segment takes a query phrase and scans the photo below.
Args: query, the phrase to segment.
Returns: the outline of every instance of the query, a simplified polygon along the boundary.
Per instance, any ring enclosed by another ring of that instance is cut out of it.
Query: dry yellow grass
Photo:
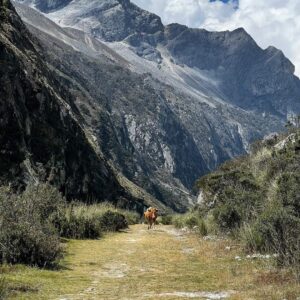
[[[100,240],[92,241],[68,241],[67,246],[67,255],[62,264],[65,268],[57,271],[49,271],[23,267],[7,267],[4,271],[7,277],[19,291],[13,295],[10,299],[66,299],[71,300],[86,299],[190,299],[193,295],[197,299],[208,299],[209,294],[202,294],[207,292],[218,293],[228,293],[228,299],[297,299],[300,295],[300,287],[289,274],[276,271],[270,260],[253,260],[243,259],[239,261],[235,259],[235,255],[240,255],[240,248],[232,242],[227,240],[207,241],[200,239],[197,235],[185,234],[171,226],[159,226],[154,230],[148,231],[145,225],[134,225],[127,232],[111,234]],[[225,247],[232,247],[229,252]]]

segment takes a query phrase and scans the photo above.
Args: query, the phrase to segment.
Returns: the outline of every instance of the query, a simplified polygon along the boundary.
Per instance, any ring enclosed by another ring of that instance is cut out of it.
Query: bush
[[[128,227],[128,223],[132,224],[138,222],[139,218],[137,213],[116,210],[113,206],[108,203],[88,206],[81,204],[67,204],[65,200],[55,188],[45,184],[40,184],[36,186],[29,186],[22,194],[18,195],[13,194],[9,188],[0,188],[0,263],[23,263],[29,265],[43,267],[51,267],[55,265],[57,261],[61,256],[62,250],[59,236],[81,239],[86,238],[92,239],[101,237],[103,231],[117,231]]]
[[[172,222],[175,227],[177,228],[181,228],[188,227],[189,229],[193,229],[202,236],[206,236],[208,233],[208,228],[205,221],[204,220],[201,216],[201,215],[196,212],[191,212],[181,215],[176,215],[172,218]]]
[[[33,213],[39,216],[41,220],[46,220],[54,218],[58,215],[61,214],[66,204],[65,200],[55,187],[45,184],[41,184],[34,186],[28,186],[28,187],[21,196],[22,201],[26,203],[29,213]]]
[[[225,230],[229,228],[229,229],[233,229],[239,226],[241,221],[241,217],[236,207],[232,206],[229,202],[219,206],[213,210],[213,214],[215,219],[217,223],[220,227],[221,228]]]
[[[67,238],[82,239],[94,239],[98,238],[102,236],[102,232],[97,215],[89,214],[83,209],[73,208],[75,206],[71,205],[65,208],[65,214],[61,216],[59,220],[57,220],[56,225],[60,235]]]
[[[294,215],[300,218],[300,169],[298,164],[298,170],[297,170],[293,172],[283,172],[279,178],[278,181],[278,193],[277,195],[279,200],[282,204],[283,206],[291,208]]]
[[[118,231],[122,229],[124,229],[128,227],[128,224],[125,218],[125,216],[120,213],[116,211],[111,211],[109,210],[103,213],[103,214],[100,218],[100,225],[103,231]]]
[[[0,278],[0,300],[2,300],[6,299],[7,295],[7,290],[8,292],[6,281],[4,277],[2,275]]]
[[[161,223],[164,225],[171,225],[172,223],[172,215],[163,215],[161,218]]]
[[[202,236],[207,236],[208,232],[208,229],[206,223],[203,219],[200,219],[198,223],[198,230],[197,228],[198,233]]]
[[[277,262],[279,266],[293,267],[292,268],[299,279],[300,277],[300,219],[294,216],[291,210],[283,207],[280,204],[274,205],[268,208],[263,212],[255,223],[251,224],[245,224],[240,231],[240,236],[246,251],[249,252],[258,251],[264,253],[273,253],[277,254]]]
[[[124,210],[120,210],[120,213],[124,216],[126,220],[128,225],[132,225],[137,224],[141,222],[141,218],[139,214],[136,212]]]
[[[36,221],[29,223],[19,223],[19,222],[2,232],[0,237],[2,249],[2,262],[11,263],[22,263],[33,266],[46,267],[53,266],[60,255],[61,251],[59,238],[51,226],[47,225],[33,224]]]
[[[18,196],[11,194],[8,188],[2,188],[0,192],[0,224],[1,228],[0,235],[0,261],[8,263],[22,263],[35,266],[44,267],[54,266],[61,253],[59,237],[51,221],[52,218],[59,213],[60,207],[64,201],[60,194],[52,187],[45,185],[40,185],[33,187],[28,187],[24,193]]]
[[[191,229],[194,228],[194,227],[199,225],[199,223],[200,219],[196,215],[192,214],[186,214],[183,219],[183,222],[185,226]]]
[[[109,204],[103,204],[87,205],[78,203],[74,203],[65,208],[65,213],[56,221],[56,225],[61,236],[69,238],[82,239],[95,239],[101,237],[103,232],[112,231],[118,231],[127,228],[129,223],[135,223],[138,219],[138,215],[134,213],[123,211],[119,211]],[[128,217],[129,221],[126,221]]]
[[[244,248],[247,253],[250,253],[256,251],[260,251],[263,247],[263,238],[261,233],[257,230],[255,226],[248,224],[244,224],[244,226],[240,229],[239,236],[242,242]]]
[[[204,222],[207,232],[207,234],[218,235],[219,231],[219,227],[215,220],[214,216],[212,214],[208,214],[204,217],[203,218]]]
[[[184,219],[184,215],[176,215],[175,216],[174,215],[172,219],[173,225],[177,228],[181,228],[185,227]]]

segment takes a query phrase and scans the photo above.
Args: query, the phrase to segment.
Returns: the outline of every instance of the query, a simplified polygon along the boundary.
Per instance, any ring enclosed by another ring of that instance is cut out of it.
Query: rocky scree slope
[[[1,100],[0,105],[0,123],[1,127],[0,138],[0,184],[9,184],[16,189],[21,189],[29,183],[42,181],[55,185],[65,194],[68,199],[93,200],[107,200],[124,207],[135,209],[143,211],[143,207],[154,203],[160,205],[151,196],[137,192],[133,195],[122,184],[122,177],[110,165],[94,142],[92,137],[86,127],[84,119],[74,103],[74,95],[68,89],[45,63],[41,46],[26,28],[9,1],[1,1],[0,12],[0,78],[1,82],[0,91]]]

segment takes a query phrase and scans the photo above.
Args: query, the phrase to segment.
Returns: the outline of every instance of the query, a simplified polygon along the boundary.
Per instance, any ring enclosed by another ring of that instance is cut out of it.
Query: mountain
[[[128,185],[104,157],[89,131],[81,114],[74,103],[74,94],[60,80],[52,70],[48,67],[42,54],[43,50],[38,42],[28,31],[9,1],[2,1],[0,8],[0,60],[1,64],[0,73],[1,84],[0,89],[0,121],[1,127],[0,142],[1,146],[0,159],[0,184],[10,184],[12,188],[21,189],[29,183],[43,181],[57,186],[69,200],[78,199],[89,201],[100,200],[98,201],[108,200],[120,206],[143,211],[144,207],[153,204],[158,205],[163,208],[156,200],[146,193],[142,194],[136,186],[136,193],[131,192]],[[131,184],[132,189],[135,184]]]
[[[249,35],[242,28],[231,32],[210,32],[199,29],[192,29],[176,24],[164,26],[159,17],[143,10],[128,1],[105,0],[97,1],[20,1],[14,3],[19,14],[38,43],[45,63],[61,86],[62,95],[69,93],[74,109],[80,117],[79,123],[89,133],[94,145],[109,164],[114,174],[118,174],[118,181],[133,193],[137,188],[143,194],[149,193],[165,205],[177,211],[183,211],[197,199],[190,192],[196,179],[214,169],[223,161],[248,152],[250,142],[274,131],[281,130],[288,114],[299,112],[299,79],[293,75],[293,66],[276,48],[260,49]]]
[[[191,68],[204,81],[215,81],[220,98],[225,101],[246,109],[261,111],[285,117],[287,113],[300,110],[300,102],[298,97],[300,89],[300,83],[298,78],[294,76],[294,67],[281,51],[273,47],[269,47],[264,50],[259,47],[251,37],[241,28],[232,31],[218,32],[211,32],[201,29],[191,29],[185,26],[177,24],[163,25],[159,17],[141,9],[127,0],[94,0],[87,3],[83,0],[73,1],[18,0],[45,12],[40,6],[47,7],[52,5],[53,9],[45,15],[63,27],[70,27],[78,29],[100,40],[116,44],[121,43],[147,61],[152,61],[163,67],[167,64],[166,60],[171,59],[175,65],[179,65]],[[196,74],[189,74],[188,78],[182,78],[187,84],[199,90],[203,82],[199,82],[199,78],[193,78]],[[117,48],[117,45],[109,45],[113,48]],[[176,72],[178,76],[179,70],[170,70]],[[188,80],[195,79],[193,83]]]
[[[89,1],[72,1],[63,7],[51,12],[46,16],[62,26],[76,28],[106,42],[122,42],[139,56],[163,66],[171,58],[174,64],[192,68],[199,77],[204,77],[204,81],[215,81],[222,100],[246,109],[275,114],[285,118],[287,113],[294,110],[299,111],[300,107],[299,95],[300,89],[299,79],[293,75],[294,67],[290,61],[286,59],[282,52],[274,47],[270,47],[264,50],[258,47],[254,40],[242,28],[229,32],[211,32],[201,29],[191,29],[178,24],[163,26],[159,17],[139,8],[128,0],[99,0]],[[201,82],[190,73],[188,78],[183,78],[186,83],[197,89],[202,89]],[[38,7],[35,1],[31,1],[31,5]],[[196,82],[189,82],[192,78]]]

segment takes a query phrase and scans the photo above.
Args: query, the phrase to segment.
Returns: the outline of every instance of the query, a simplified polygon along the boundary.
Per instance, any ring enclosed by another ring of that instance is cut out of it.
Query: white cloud
[[[184,24],[190,27],[200,27],[205,22],[207,18],[213,17],[221,21],[225,21],[232,15],[235,5],[231,2],[225,5],[222,1],[209,2],[209,0],[131,0],[136,4],[145,9],[153,12],[159,15],[162,19],[165,24],[174,23],[174,22]]]
[[[272,45],[282,50],[287,57],[291,60],[296,67],[296,75],[300,75],[300,1],[296,0],[239,0],[239,9],[235,9],[235,3],[231,1],[226,4],[220,1],[210,2],[207,0],[131,0],[136,4],[143,8],[158,14],[166,25],[175,22],[187,25],[190,27],[198,27],[205,28],[209,30],[232,30],[238,27],[244,27],[247,32],[251,35],[262,48]]]

